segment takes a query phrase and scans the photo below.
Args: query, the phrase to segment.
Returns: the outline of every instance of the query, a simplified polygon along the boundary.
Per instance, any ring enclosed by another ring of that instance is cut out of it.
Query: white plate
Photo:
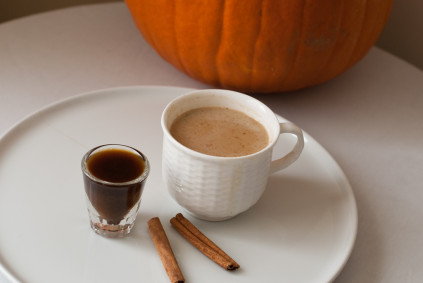
[[[201,230],[239,262],[242,268],[234,272],[225,271],[200,253],[181,237],[169,224],[170,218],[182,210],[169,196],[161,181],[161,153],[162,135],[160,125],[161,112],[168,102],[189,89],[162,87],[129,87],[105,90],[80,95],[44,108],[20,122],[0,139],[0,273],[11,281],[36,282],[169,282],[149,235],[146,221],[155,216],[160,217],[187,282],[329,282],[335,278],[347,260],[354,244],[357,226],[357,214],[355,200],[350,186],[344,174],[332,157],[313,138],[306,134],[306,146],[300,159],[291,167],[270,177],[268,188],[259,202],[246,212],[226,222],[206,222],[187,216]],[[104,239],[90,230],[85,204],[80,162],[83,154],[90,148],[103,143],[122,143],[137,147],[150,158],[152,170],[147,182],[135,228],[128,238],[121,239]],[[288,150],[295,138],[282,136],[274,154]]]

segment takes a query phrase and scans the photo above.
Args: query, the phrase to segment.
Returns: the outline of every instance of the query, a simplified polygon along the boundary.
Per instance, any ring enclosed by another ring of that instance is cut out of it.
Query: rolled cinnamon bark
[[[187,240],[195,247],[205,255],[219,265],[227,270],[234,270],[240,267],[235,261],[213,242],[200,231],[187,219],[179,212],[175,217],[170,220],[171,223],[176,230]]]
[[[157,250],[160,257],[163,265],[167,273],[169,278],[172,283],[181,283],[186,282],[179,267],[176,259],[172,250],[166,234],[160,221],[159,217],[155,217],[147,221],[150,232],[151,237]]]

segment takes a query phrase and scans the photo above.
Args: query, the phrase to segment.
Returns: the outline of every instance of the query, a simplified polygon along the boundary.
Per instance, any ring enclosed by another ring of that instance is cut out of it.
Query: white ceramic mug
[[[231,218],[253,206],[259,199],[265,190],[269,174],[284,169],[295,161],[300,155],[304,146],[304,141],[301,129],[291,123],[280,123],[273,112],[266,105],[254,98],[244,94],[226,90],[211,89],[193,91],[178,97],[169,103],[162,114],[161,124],[164,136],[163,141],[162,170],[164,181],[172,198],[189,213],[198,218],[213,221],[218,221]],[[200,153],[186,147],[173,138],[169,130],[173,122],[178,116],[191,109],[211,106],[226,107],[243,112],[262,124],[265,128],[269,137],[269,143],[264,149],[249,155],[238,157],[221,157],[208,155]],[[272,161],[272,151],[279,137],[282,133],[289,133],[297,136],[297,141],[292,150],[282,158]]]

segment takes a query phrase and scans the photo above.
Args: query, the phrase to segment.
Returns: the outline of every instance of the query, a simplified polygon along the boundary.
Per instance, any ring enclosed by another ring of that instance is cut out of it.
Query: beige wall
[[[0,0],[0,22],[2,22],[16,18],[32,14],[55,9],[63,8],[75,5],[81,5],[95,3],[105,2],[124,1],[122,0]]]
[[[412,63],[423,70],[423,0],[394,0],[393,8],[388,22],[377,43],[378,46]]]
[[[420,68],[423,69],[423,0],[394,0],[394,4],[391,16],[386,27],[377,43],[378,46],[406,60]],[[73,5],[80,5],[101,2],[124,1],[122,0],[0,0],[0,22],[23,16],[48,10],[66,7]]]

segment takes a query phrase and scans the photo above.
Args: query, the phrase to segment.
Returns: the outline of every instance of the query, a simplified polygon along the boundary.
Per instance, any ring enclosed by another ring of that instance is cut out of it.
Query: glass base
[[[120,238],[124,237],[130,233],[134,225],[135,220],[140,206],[141,198],[137,203],[128,213],[123,220],[111,219],[105,219],[100,217],[98,213],[92,205],[87,198],[87,202],[90,225],[93,230],[98,234],[105,237],[112,238]]]
[[[98,234],[104,237],[111,238],[120,238],[124,237],[129,234],[132,228],[133,228],[133,224],[115,225],[109,224],[95,223],[91,221],[90,220],[90,225],[93,230]]]

